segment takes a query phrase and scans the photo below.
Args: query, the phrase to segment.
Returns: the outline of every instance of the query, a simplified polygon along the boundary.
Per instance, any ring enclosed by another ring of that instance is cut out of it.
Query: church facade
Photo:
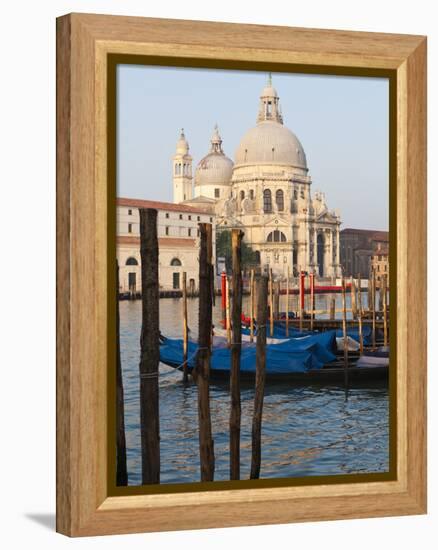
[[[339,234],[341,222],[339,213],[329,210],[323,192],[310,193],[312,183],[304,150],[299,140],[284,124],[278,95],[270,79],[262,91],[255,126],[244,135],[235,153],[234,162],[225,155],[219,130],[215,127],[211,140],[209,153],[197,164],[193,177],[192,168],[193,160],[189,153],[189,145],[182,130],[173,159],[173,180],[174,202],[213,212],[217,231],[239,227],[244,233],[244,240],[259,256],[262,269],[271,268],[275,276],[295,275],[302,271],[317,274],[321,277],[337,277],[341,275]]]

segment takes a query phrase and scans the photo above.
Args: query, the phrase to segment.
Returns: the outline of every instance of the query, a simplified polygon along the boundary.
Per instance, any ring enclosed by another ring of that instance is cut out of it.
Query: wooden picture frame
[[[400,35],[98,15],[70,14],[57,19],[57,531],[72,536],[175,530],[426,513],[426,37]],[[347,75],[383,74],[392,80],[395,131],[392,142],[392,173],[395,183],[391,207],[396,208],[391,246],[396,263],[392,282],[396,288],[396,354],[391,366],[396,387],[395,418],[396,475],[393,480],[209,491],[108,496],[108,369],[109,355],[107,321],[111,306],[108,296],[108,225],[114,222],[107,184],[109,159],[116,152],[107,141],[108,61],[111,56],[137,55],[160,64],[206,67],[239,68]]]

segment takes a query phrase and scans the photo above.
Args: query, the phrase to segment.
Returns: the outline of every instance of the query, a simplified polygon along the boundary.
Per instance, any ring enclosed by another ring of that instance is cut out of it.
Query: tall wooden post
[[[254,304],[255,299],[254,278],[254,269],[251,269],[250,276],[250,342],[253,343],[254,339],[254,326],[255,306],[255,302]]]
[[[188,367],[187,363],[188,359],[188,323],[187,300],[187,276],[186,272],[183,272],[182,283],[182,296],[183,318],[183,382],[187,383],[188,379]]]
[[[142,467],[142,484],[154,484],[160,482],[159,414],[159,387],[158,383],[159,367],[159,294],[158,261],[157,214],[157,210],[140,208],[140,242],[142,293],[142,320],[140,370],[140,392]]]
[[[357,318],[357,313],[356,292],[356,283],[354,278],[352,275],[351,280],[351,288],[350,286],[351,302],[352,316],[355,321]]]
[[[342,310],[343,314],[342,321],[343,334],[344,354],[344,377],[345,387],[348,387],[348,341],[347,330],[346,307],[346,290],[345,279],[342,275]]]
[[[116,262],[116,422],[117,426],[116,457],[116,486],[126,486],[128,482],[126,451],[126,439],[124,413],[124,394],[122,370],[121,365],[120,342],[120,323],[119,300],[119,269],[118,262]]]
[[[226,311],[227,303],[227,290],[226,286],[227,282],[227,276],[225,272],[225,271],[221,273],[221,305],[222,319],[223,327],[226,331],[227,327],[227,315]]]
[[[240,480],[240,441],[241,419],[240,375],[241,335],[242,293],[241,258],[241,244],[243,233],[238,229],[232,229],[232,267],[233,289],[232,330],[231,364],[230,381],[231,406],[230,417],[230,480]]]
[[[226,328],[227,340],[228,346],[231,346],[231,327],[230,298],[230,294],[229,279],[227,275],[225,283],[226,285]]]
[[[388,346],[388,336],[387,313],[387,275],[385,274],[386,275],[382,275],[381,283],[382,287],[383,297],[383,325],[384,341],[384,346]]]
[[[280,316],[280,280],[277,280],[275,286],[275,294],[274,299],[275,297],[274,306],[274,311],[275,319],[279,320]]]
[[[299,328],[301,332],[303,329],[304,305],[304,301],[305,299],[304,297],[305,289],[304,284],[305,280],[305,276],[304,272],[300,272],[299,283],[299,304],[300,308],[299,321]]]
[[[212,324],[212,302],[211,283],[210,279],[212,275],[212,224],[199,223],[200,235],[199,282],[199,311],[198,348],[195,377],[198,390],[198,408],[200,455],[201,481],[213,481],[215,464],[214,451],[214,443],[212,437],[209,386]]]
[[[289,283],[290,273],[289,264],[287,267],[286,292],[286,335],[288,338],[289,334]]]
[[[310,327],[313,332],[314,324],[314,312],[315,308],[314,287],[314,275],[312,272],[309,276],[310,281],[310,308],[311,312],[310,313],[311,317],[310,322]]]
[[[272,269],[269,269],[269,299],[270,321],[270,337],[273,338],[274,332],[274,324],[273,303],[273,278]]]
[[[330,320],[335,320],[336,306],[336,298],[333,294],[330,298]]]
[[[359,334],[360,354],[364,353],[363,352],[363,336],[362,315],[363,315],[362,308],[362,300],[361,281],[361,277],[359,273],[358,278],[358,316]]]
[[[261,276],[257,281],[256,285],[257,301],[257,322],[258,326],[256,350],[256,377],[255,386],[254,409],[252,428],[252,451],[250,479],[258,479],[260,475],[261,463],[261,437],[262,419],[264,396],[266,361],[266,335],[267,313],[267,290],[268,282],[266,276]]]
[[[376,297],[376,276],[374,268],[372,268],[372,293],[371,291],[372,299],[372,346],[374,350],[376,346],[376,311],[375,307]]]

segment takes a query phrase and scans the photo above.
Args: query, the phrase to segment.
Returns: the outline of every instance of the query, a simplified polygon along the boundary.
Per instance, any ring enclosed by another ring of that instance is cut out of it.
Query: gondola
[[[266,346],[266,382],[273,382],[285,381],[289,383],[303,385],[310,384],[345,383],[346,377],[349,384],[360,384],[377,381],[385,383],[388,379],[389,361],[372,364],[357,365],[357,355],[354,361],[349,362],[346,374],[343,361],[336,352],[336,331],[328,331],[317,334],[313,333],[303,337],[280,341]],[[227,345],[225,338],[215,337],[212,352],[210,370],[210,379],[215,380],[228,380],[230,376],[231,352]],[[183,344],[182,340],[163,337],[160,346],[160,362],[178,370],[183,370]],[[241,351],[241,360],[240,373],[242,380],[254,380],[256,369],[256,345],[243,341]],[[187,370],[190,375],[195,367],[197,351],[197,342],[188,341],[188,350]]]

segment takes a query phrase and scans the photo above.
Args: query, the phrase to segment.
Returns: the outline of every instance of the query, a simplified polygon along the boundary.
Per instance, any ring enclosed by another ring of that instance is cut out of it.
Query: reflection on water
[[[373,472],[388,471],[388,392],[386,387],[350,388],[348,402],[343,387],[290,387],[286,384],[276,385],[267,384],[263,414],[261,478]],[[193,382],[185,386],[181,383],[182,374],[164,365],[160,365],[160,405],[161,483],[199,482],[197,391]],[[141,319],[141,301],[120,302],[122,368],[125,391],[125,414],[129,485],[141,484],[141,460],[139,422],[139,385],[138,372]],[[211,384],[212,424],[216,459],[215,480],[229,480],[229,393],[226,384]],[[248,479],[251,459],[251,429],[254,393],[252,384],[245,383],[242,388],[241,479]],[[182,330],[181,313],[181,299],[161,299],[160,304],[160,324],[163,334],[179,338]],[[191,335],[196,336],[198,299],[191,299],[188,304]],[[218,303],[214,311],[214,322],[219,323],[220,311]],[[325,296],[316,296],[318,308],[322,309]]]

